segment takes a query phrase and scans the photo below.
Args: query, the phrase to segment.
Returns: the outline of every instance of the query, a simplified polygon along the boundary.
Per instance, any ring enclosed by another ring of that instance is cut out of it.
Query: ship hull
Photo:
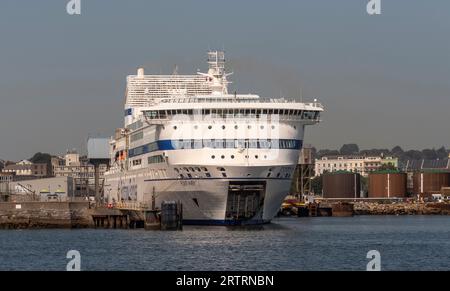
[[[180,201],[183,208],[183,220],[184,224],[207,225],[249,225],[269,223],[279,210],[283,200],[290,190],[291,180],[295,165],[279,167],[230,167],[226,168],[227,178],[221,177],[221,171],[214,172],[211,177],[202,177],[198,175],[188,179],[166,177],[157,179],[146,177],[144,169],[130,172],[125,175],[120,173],[107,175],[105,179],[105,192],[108,198],[107,203],[119,203],[131,205],[136,202],[147,208],[159,208],[163,201]],[[274,177],[267,177],[271,170],[270,176]],[[199,166],[194,168],[205,168]]]

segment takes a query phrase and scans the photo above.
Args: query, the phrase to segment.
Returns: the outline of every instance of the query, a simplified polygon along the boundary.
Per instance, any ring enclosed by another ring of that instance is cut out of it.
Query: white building
[[[47,165],[44,163],[33,163],[27,160],[22,160],[20,162],[6,166],[2,169],[2,173],[9,174],[17,176],[25,176],[46,177],[47,175]]]
[[[367,176],[371,172],[376,171],[380,169],[382,165],[389,165],[394,167],[398,167],[398,159],[393,157],[371,156],[325,156],[320,159],[315,159],[315,175],[319,176],[327,172],[346,171],[350,172],[359,173],[364,176]]]

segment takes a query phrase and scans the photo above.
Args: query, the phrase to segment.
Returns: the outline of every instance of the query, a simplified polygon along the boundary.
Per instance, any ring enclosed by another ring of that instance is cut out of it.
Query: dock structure
[[[98,207],[94,209],[91,215],[92,219],[93,219],[95,228],[118,229],[128,229],[143,228],[151,230],[160,229],[160,222],[157,210],[143,210],[121,209],[114,209],[102,207]]]
[[[280,210],[280,215],[286,215],[288,216],[295,215],[299,217],[322,217],[337,216],[341,217],[354,215],[354,207],[353,203],[337,201],[331,202],[325,201],[303,202],[293,199],[287,199],[283,204]]]
[[[180,202],[170,201],[164,201],[161,206],[161,210],[157,209],[149,209],[132,204],[121,203],[114,207],[98,207],[92,210],[91,216],[94,222],[95,228],[120,229],[127,229],[144,228],[147,230],[182,230],[182,206]]]

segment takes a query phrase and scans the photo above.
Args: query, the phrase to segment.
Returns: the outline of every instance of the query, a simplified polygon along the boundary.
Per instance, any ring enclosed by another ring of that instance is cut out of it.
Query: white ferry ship
[[[222,224],[226,225],[267,223],[275,216],[290,188],[292,178],[302,146],[305,126],[318,123],[323,107],[317,101],[306,103],[280,98],[262,99],[258,95],[229,93],[224,53],[220,51],[210,51],[208,55],[209,72],[192,75],[144,75],[144,69],[139,68],[136,75],[127,76],[124,128],[117,130],[110,143],[111,167],[105,175],[104,195],[107,202],[116,205],[144,205],[157,208],[164,200],[181,201],[183,208],[183,223],[188,224]]]

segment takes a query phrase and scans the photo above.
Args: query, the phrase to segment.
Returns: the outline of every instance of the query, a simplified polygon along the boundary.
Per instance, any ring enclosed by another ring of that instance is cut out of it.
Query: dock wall
[[[0,229],[42,228],[79,228],[94,227],[91,215],[91,211],[89,207],[89,202],[9,202],[0,203]]]

